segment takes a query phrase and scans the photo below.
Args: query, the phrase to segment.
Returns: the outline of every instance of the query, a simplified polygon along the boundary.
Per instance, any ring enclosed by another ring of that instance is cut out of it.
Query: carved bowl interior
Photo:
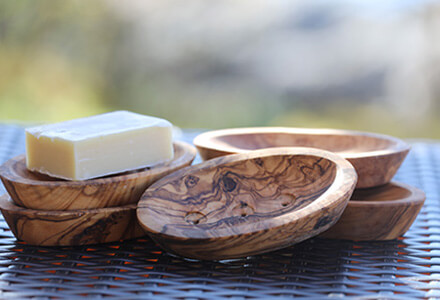
[[[405,201],[409,199],[414,193],[413,188],[408,188],[408,186],[406,185],[395,182],[380,187],[369,189],[356,189],[353,194],[350,200],[349,205],[365,205],[374,204],[371,202]],[[377,205],[384,204],[382,203],[377,203]]]

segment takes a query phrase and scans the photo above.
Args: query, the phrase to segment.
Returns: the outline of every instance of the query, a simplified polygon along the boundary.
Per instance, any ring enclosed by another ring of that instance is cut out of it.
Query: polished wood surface
[[[136,218],[136,204],[132,204],[120,207],[94,209],[88,210],[52,211],[46,211],[29,209],[17,206],[11,200],[10,196],[6,194],[0,197],[0,209],[11,230],[17,239],[33,245],[50,246],[75,246],[79,245],[103,243],[135,238],[145,235]]]
[[[194,147],[184,142],[174,142],[175,154],[173,160],[148,168],[95,179],[80,181],[69,181],[51,177],[38,173],[29,171],[26,167],[24,154],[8,161],[0,167],[0,177],[6,189],[16,204],[25,208],[48,210],[70,210],[115,207],[138,202],[141,195],[149,185],[168,174],[191,164],[195,157],[196,151]]]
[[[388,184],[380,187],[365,189],[360,189],[355,191],[340,219],[333,227],[321,235],[323,237],[340,239],[359,240],[388,240],[395,239],[404,234],[410,227],[416,218],[425,200],[425,196],[424,192],[414,187],[402,183],[392,182]]]
[[[409,152],[410,146],[404,142],[396,138],[384,135],[346,130],[326,129],[311,129],[276,127],[257,127],[255,128],[243,128],[219,130],[202,133],[194,139],[194,143],[203,159],[209,159],[229,154],[242,153],[246,151],[274,147],[300,146],[323,149],[334,152],[342,156],[352,163],[358,174],[357,188],[364,188],[382,185],[390,181]]]
[[[147,189],[139,201],[137,213],[140,224],[152,238],[166,250],[191,258],[211,260],[234,258],[262,253],[282,248],[314,236],[327,229],[337,221],[345,207],[355,187],[357,175],[352,165],[338,155],[318,149],[289,147],[269,149],[222,157],[180,170],[158,181]]]

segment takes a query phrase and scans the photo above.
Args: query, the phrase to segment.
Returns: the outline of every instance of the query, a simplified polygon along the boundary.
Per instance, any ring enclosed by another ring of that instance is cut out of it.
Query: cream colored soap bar
[[[126,111],[116,111],[110,113],[53,124],[34,127],[26,129],[26,163],[28,169],[53,176],[70,180],[84,180],[154,165],[160,162],[171,159],[173,155],[172,136],[172,127],[171,123],[163,119],[138,114]]]

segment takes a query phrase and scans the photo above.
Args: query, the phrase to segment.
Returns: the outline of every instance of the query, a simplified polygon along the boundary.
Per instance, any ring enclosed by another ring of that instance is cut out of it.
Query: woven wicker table
[[[374,299],[378,298],[391,299],[440,298],[440,142],[413,142],[413,149],[396,176],[396,180],[417,186],[426,192],[427,198],[420,214],[408,233],[398,240],[386,242],[356,242],[328,240],[315,238],[289,248],[268,254],[241,259],[215,262],[204,262],[188,260],[165,253],[147,238],[143,238],[124,242],[89,246],[56,248],[31,246],[16,241],[1,216],[0,221],[0,299],[79,299],[83,297],[113,299],[138,299],[161,298],[198,299],[202,298],[219,299],[255,299],[305,297],[321,298],[350,296],[357,298]],[[22,126],[0,125],[0,163],[24,151],[24,135]],[[186,131],[182,139],[191,141],[196,132]],[[1,194],[5,190],[0,184]]]

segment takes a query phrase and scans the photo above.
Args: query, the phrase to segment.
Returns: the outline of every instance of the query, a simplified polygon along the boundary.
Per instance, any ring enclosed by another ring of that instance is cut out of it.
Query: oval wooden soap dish
[[[166,175],[179,169],[190,165],[196,156],[197,150],[192,146],[183,142],[174,142],[174,148],[175,154],[172,160],[151,167],[124,173],[95,179],[80,181],[69,181],[51,177],[38,173],[29,171],[26,167],[25,156],[21,155],[11,159],[0,167],[0,177],[13,201],[20,206],[32,209],[51,210],[72,210],[122,206],[133,203],[137,203],[141,195],[149,185]]]
[[[185,168],[167,176],[150,186],[142,196],[138,206],[137,214],[140,224],[155,241],[167,250],[189,258],[212,260],[234,258],[263,253],[288,246],[316,235],[333,225],[341,215],[355,187],[357,175],[352,165],[338,155],[322,150],[307,148],[273,148],[217,158],[197,165]]]
[[[211,131],[198,135],[194,140],[194,144],[198,149],[201,156],[205,160],[220,156],[253,150],[274,147],[285,147],[294,146],[319,148],[337,153],[352,163],[358,174],[357,188],[364,188],[378,186],[389,182],[396,172],[409,151],[410,146],[404,142],[396,138],[384,135],[346,130],[326,129],[311,129],[276,127],[258,127],[254,128],[242,128]]]
[[[136,204],[132,204],[120,207],[105,208],[86,210],[52,211],[35,210],[21,207],[14,204],[9,196],[6,194],[0,197],[0,209],[11,230],[17,239],[32,245],[47,246],[73,246],[111,242],[127,239],[136,238],[145,235],[136,218]]]
[[[392,182],[388,184],[380,187],[365,189],[360,189],[355,191],[340,219],[332,228],[322,234],[321,237],[340,239],[357,240],[361,241],[376,240],[388,240],[395,239],[404,234],[410,227],[416,218],[425,200],[425,194],[421,190],[406,184],[396,182]]]

